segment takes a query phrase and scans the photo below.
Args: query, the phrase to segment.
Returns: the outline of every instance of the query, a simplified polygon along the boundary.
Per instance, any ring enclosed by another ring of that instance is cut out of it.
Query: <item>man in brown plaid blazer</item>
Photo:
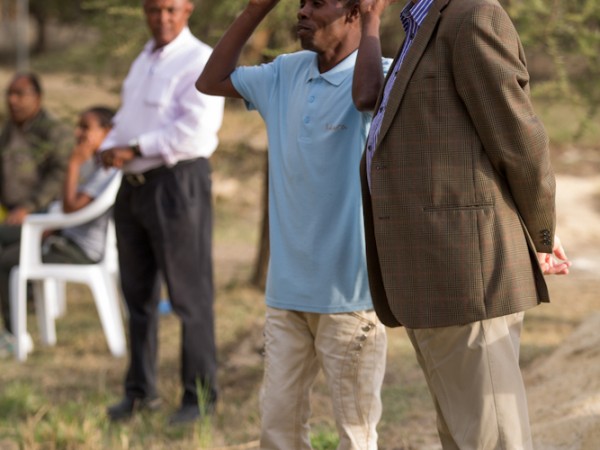
[[[529,100],[529,79],[523,49],[515,28],[497,0],[411,0],[400,15],[406,35],[379,98],[361,169],[368,267],[374,307],[382,322],[390,327],[405,326],[427,380],[438,415],[438,430],[444,449],[528,449],[532,446],[525,392],[519,366],[519,341],[524,311],[550,299],[543,273],[566,274],[570,265],[555,234],[555,181],[550,163],[547,135]],[[363,23],[363,35],[355,72],[355,91],[377,75],[377,62],[380,58],[378,22],[388,0],[360,0]]]

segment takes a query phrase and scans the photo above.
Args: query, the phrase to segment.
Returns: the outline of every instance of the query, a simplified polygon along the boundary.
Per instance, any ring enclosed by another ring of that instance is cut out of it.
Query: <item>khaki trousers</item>
[[[444,450],[456,449],[465,450],[504,450],[533,449],[525,390],[519,366],[520,335],[523,321],[523,313],[515,314],[460,326],[426,329],[406,329],[416,351],[418,360],[423,370],[436,408],[438,431]]]
[[[268,308],[266,313],[265,334],[265,372],[260,396],[261,410],[261,431],[260,448],[272,450],[302,450],[311,448],[309,432],[309,418],[311,413],[309,399],[311,388],[320,368],[323,369],[332,400],[335,419],[340,440],[338,450],[375,450],[377,446],[377,434],[376,427],[382,412],[380,393],[384,375],[387,344],[385,330],[373,311],[365,311],[336,314],[318,314]]]

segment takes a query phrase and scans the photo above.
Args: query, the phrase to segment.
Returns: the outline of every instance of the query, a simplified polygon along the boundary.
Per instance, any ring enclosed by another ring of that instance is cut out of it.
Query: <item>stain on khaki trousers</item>
[[[278,450],[301,450],[310,449],[309,420],[311,412],[309,398],[311,389],[319,370],[323,370],[332,400],[334,415],[340,439],[338,450],[373,450],[377,448],[377,436],[376,427],[382,412],[380,393],[384,375],[387,343],[384,326],[380,323],[372,310],[337,314],[318,314],[267,308],[265,330],[265,372],[260,396],[261,410],[261,449]]]

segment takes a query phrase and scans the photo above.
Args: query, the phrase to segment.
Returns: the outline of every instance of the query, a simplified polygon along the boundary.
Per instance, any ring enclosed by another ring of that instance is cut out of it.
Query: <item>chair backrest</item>
[[[58,212],[31,214],[26,217],[21,230],[21,243],[19,264],[25,272],[32,270],[42,264],[41,255],[41,243],[44,230],[51,229],[59,229],[81,225],[99,217],[111,208],[114,203],[121,181],[122,173],[117,171],[107,186],[98,197],[81,209],[70,213]],[[114,239],[114,224],[111,217],[108,227],[112,227],[107,234],[107,238]],[[107,243],[108,252],[113,251],[114,241]]]
[[[108,211],[114,203],[121,181],[122,175],[117,171],[105,190],[85,207],[72,213],[57,212],[41,214],[32,214],[27,216],[22,227],[19,266],[12,269],[10,281],[11,318],[15,337],[15,357],[22,361],[28,356],[25,346],[27,330],[26,309],[26,294],[28,281],[34,281],[36,296],[36,310],[43,342],[52,346],[56,341],[55,325],[54,320],[58,312],[64,311],[64,288],[60,294],[58,287],[68,281],[88,284],[92,292],[111,353],[119,357],[126,353],[126,342],[122,323],[121,310],[116,281],[118,274],[118,266],[114,222],[111,216],[108,222],[105,253],[103,259],[95,264],[44,264],[41,259],[42,238],[44,230],[72,227],[91,221]],[[38,289],[43,282],[43,290]]]

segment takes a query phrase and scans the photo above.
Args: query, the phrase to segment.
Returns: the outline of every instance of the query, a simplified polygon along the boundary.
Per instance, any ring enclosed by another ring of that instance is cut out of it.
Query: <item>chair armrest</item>
[[[77,220],[74,221],[68,214],[56,212],[58,213],[49,213],[29,214],[26,218],[23,226],[28,225],[35,228],[42,227],[46,229],[55,228],[62,228],[79,225]]]
[[[58,212],[53,212],[27,215],[23,224],[29,224],[38,227],[45,227],[45,229],[70,227],[80,225],[88,222],[100,216],[112,207],[121,181],[122,175],[119,170],[115,174],[109,184],[102,192],[102,193],[87,205],[81,209],[70,213]]]
[[[112,207],[121,181],[122,175],[120,171],[117,171],[108,185],[97,198],[81,209],[70,213],[58,212],[38,214],[30,214],[26,216],[22,226],[21,232],[20,261],[21,271],[25,273],[28,267],[41,264],[41,248],[43,232],[48,229],[65,228],[80,225],[88,222],[102,215]]]

